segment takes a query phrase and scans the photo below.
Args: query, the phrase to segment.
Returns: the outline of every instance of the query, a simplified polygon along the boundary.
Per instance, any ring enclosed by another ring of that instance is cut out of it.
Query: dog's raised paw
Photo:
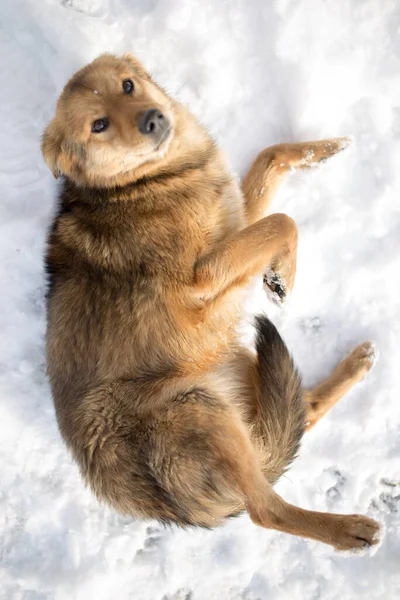
[[[282,305],[287,297],[287,291],[286,286],[283,280],[279,274],[275,272],[271,269],[267,269],[263,276],[263,286],[268,298],[273,302],[278,305]]]
[[[326,162],[330,158],[352,146],[353,142],[353,138],[350,136],[347,137],[335,138],[313,142],[304,145],[302,152],[303,156],[300,162],[300,166],[305,167],[316,167],[321,164]]]

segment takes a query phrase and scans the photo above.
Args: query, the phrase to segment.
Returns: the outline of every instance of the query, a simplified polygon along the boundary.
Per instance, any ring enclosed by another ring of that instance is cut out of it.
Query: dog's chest
[[[221,203],[225,227],[227,235],[231,234],[242,229],[246,224],[245,219],[244,198],[240,188],[239,183],[236,179],[232,178],[231,184],[226,189],[223,195]]]

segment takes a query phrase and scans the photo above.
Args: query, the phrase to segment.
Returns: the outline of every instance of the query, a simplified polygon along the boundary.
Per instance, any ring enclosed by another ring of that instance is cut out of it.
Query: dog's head
[[[132,174],[143,170],[143,165],[153,165],[164,161],[169,152],[180,116],[179,105],[171,100],[160,87],[156,85],[140,63],[132,55],[125,55],[119,58],[111,55],[102,55],[75,74],[65,87],[57,103],[56,115],[45,131],[42,140],[42,150],[45,160],[56,178],[60,173],[83,185],[111,186],[125,183],[132,178]]]

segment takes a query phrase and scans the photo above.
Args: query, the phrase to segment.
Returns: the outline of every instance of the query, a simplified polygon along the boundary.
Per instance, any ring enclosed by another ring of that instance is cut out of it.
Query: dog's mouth
[[[157,151],[161,150],[164,145],[166,145],[167,140],[169,142],[172,137],[172,129],[173,129],[172,125],[169,125],[167,129],[163,132],[159,140],[156,145],[155,150],[156,151]]]
[[[117,162],[122,169],[118,169],[118,173],[126,173],[131,170],[148,161],[155,160],[165,157],[167,153],[174,134],[174,129],[172,125],[169,125],[162,134],[151,149],[144,149],[141,151],[136,148],[133,144],[127,153],[126,151],[123,157]]]

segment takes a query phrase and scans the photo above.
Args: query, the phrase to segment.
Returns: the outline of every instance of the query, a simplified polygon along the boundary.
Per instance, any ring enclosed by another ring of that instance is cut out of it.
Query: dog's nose
[[[168,121],[161,111],[158,109],[149,109],[140,117],[139,122],[139,130],[142,134],[147,135],[154,135],[155,138],[159,137],[168,129],[169,125]]]

